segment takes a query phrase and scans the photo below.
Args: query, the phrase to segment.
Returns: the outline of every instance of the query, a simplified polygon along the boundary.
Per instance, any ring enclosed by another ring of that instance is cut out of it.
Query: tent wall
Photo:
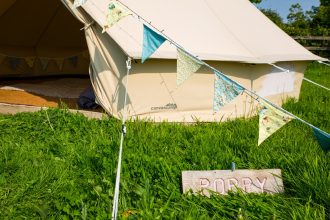
[[[176,85],[176,60],[160,60],[154,59],[148,61],[143,64],[137,63],[133,63],[131,75],[128,78],[128,90],[129,116],[135,118],[145,118],[157,121],[177,121],[192,122],[196,120],[203,121],[218,121],[240,117],[249,117],[256,114],[257,103],[249,96],[245,94],[239,96],[216,113],[213,112],[214,85],[215,78],[213,72],[206,68],[202,68],[183,84],[179,86]],[[299,94],[306,62],[292,62],[285,64],[292,66],[290,73],[283,73],[279,72],[268,65],[258,65],[244,64],[232,62],[211,62],[211,65],[222,71],[228,76],[241,84],[247,88],[266,95],[262,95],[275,103],[280,105],[289,97],[299,98]],[[119,88],[110,91],[110,87],[102,92],[114,95],[107,101],[110,102],[116,117],[120,117],[123,111],[123,97],[124,91],[125,73],[121,73]],[[103,78],[106,82],[107,74],[97,76]],[[271,84],[269,80],[273,81]]]
[[[0,5],[0,25],[1,29],[0,40],[0,77],[5,76],[25,76],[55,74],[77,74],[88,73],[89,57],[84,53],[87,49],[84,33],[80,30],[83,26],[65,7],[59,0],[1,0]],[[25,60],[29,58],[36,59],[34,64],[31,68]],[[47,67],[42,66],[41,59],[47,60],[48,63]],[[12,63],[14,59],[19,59],[18,63],[13,67]]]

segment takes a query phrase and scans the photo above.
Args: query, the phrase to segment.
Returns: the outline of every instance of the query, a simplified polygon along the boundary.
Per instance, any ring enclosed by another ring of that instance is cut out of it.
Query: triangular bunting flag
[[[143,43],[142,58],[141,62],[144,63],[144,61],[150,57],[166,40],[163,36],[155,32],[151,29],[145,25],[143,25],[143,30],[144,28],[143,35]]]
[[[287,123],[291,121],[293,117],[284,112],[279,110],[263,101],[262,100],[261,104],[263,107],[259,113],[259,134],[258,145],[259,145],[270,136]]]
[[[78,60],[78,56],[73,56],[69,58],[68,58],[73,67],[77,67]]]
[[[62,58],[56,58],[55,61],[60,71],[62,71],[64,62],[64,59]]]
[[[42,68],[43,72],[44,71],[46,70],[48,66],[49,60],[45,58],[39,58]]]
[[[329,151],[330,149],[330,134],[327,133],[317,128],[312,128],[316,138],[317,139],[319,144],[324,151]]]
[[[118,22],[123,18],[131,14],[129,11],[128,11],[121,5],[116,1],[110,1],[108,8],[108,12],[106,20],[106,24],[104,25],[102,33],[104,33],[107,29],[111,27],[116,23]]]
[[[27,64],[30,68],[33,68],[36,58],[34,57],[27,57],[25,58],[24,58]]]
[[[6,56],[0,54],[0,66],[4,60],[6,57]]]
[[[214,71],[215,75],[214,92],[213,110],[216,111],[214,112],[219,111],[221,107],[222,107],[231,101],[244,91],[244,88],[239,85],[235,82],[226,77],[221,73],[218,71]]]
[[[202,66],[202,64],[196,59],[192,57],[186,53],[182,50],[178,48],[177,49],[177,85],[179,85],[183,83],[186,80]]]
[[[81,6],[87,2],[87,0],[75,0],[74,3],[74,7],[76,8]]]
[[[16,70],[19,65],[21,61],[21,59],[19,58],[14,57],[10,57],[9,60],[10,63],[10,67],[14,70]]]

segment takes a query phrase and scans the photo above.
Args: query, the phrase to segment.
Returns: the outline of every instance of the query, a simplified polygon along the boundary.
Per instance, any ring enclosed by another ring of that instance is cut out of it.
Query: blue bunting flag
[[[147,59],[163,44],[166,40],[163,36],[155,32],[151,29],[145,25],[143,25],[143,44],[142,57],[141,62],[144,63],[146,59]]]
[[[324,151],[329,151],[330,149],[330,134],[327,133],[317,128],[313,128],[315,127],[312,128],[315,136],[318,141],[319,144]]]
[[[221,72],[217,71],[214,71],[215,74],[214,93],[213,109],[215,112],[220,110],[221,106],[222,107],[231,101],[244,91],[244,88],[239,85],[235,82],[224,76]]]

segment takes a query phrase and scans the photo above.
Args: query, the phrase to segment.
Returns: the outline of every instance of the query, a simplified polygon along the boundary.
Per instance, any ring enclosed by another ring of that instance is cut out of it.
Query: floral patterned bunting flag
[[[74,3],[74,7],[76,8],[81,6],[87,2],[87,0],[75,0]]]
[[[240,94],[244,92],[244,88],[239,85],[235,82],[224,76],[221,72],[217,71],[214,71],[215,75],[214,91],[213,110],[216,112],[220,110],[220,108],[230,102]]]
[[[110,1],[108,8],[108,12],[106,20],[106,24],[104,25],[102,33],[106,32],[107,29],[111,27],[125,17],[131,14],[129,11],[128,11],[121,5],[116,1]]]
[[[263,107],[259,113],[259,134],[258,145],[259,145],[270,136],[287,123],[294,119],[292,116],[282,111],[263,101],[260,102]]]
[[[202,66],[202,64],[196,59],[192,57],[188,54],[179,48],[177,48],[177,85],[180,85],[186,80]]]

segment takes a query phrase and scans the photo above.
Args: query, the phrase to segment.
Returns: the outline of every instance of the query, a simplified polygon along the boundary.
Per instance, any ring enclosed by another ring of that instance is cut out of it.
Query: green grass
[[[192,126],[170,123],[152,123],[143,121],[129,122],[124,148],[119,212],[122,218],[135,219],[330,219],[330,153],[326,154],[318,145],[309,127],[297,121],[292,121],[269,138],[259,147],[257,146],[258,130],[258,117],[247,120],[239,119],[231,122],[221,123],[198,123]],[[75,115],[59,109],[52,109],[35,113],[24,113],[13,116],[0,115],[0,219],[110,219],[121,125],[117,119],[99,120],[89,120],[81,115]],[[281,168],[286,193],[276,195],[231,193],[228,197],[214,195],[210,198],[181,194],[181,170],[192,170],[229,169],[232,161],[236,163],[237,169],[262,169]],[[290,100],[284,106],[287,110],[330,133],[330,93],[304,81],[300,101]],[[330,88],[330,72],[328,67],[312,63],[305,76]]]

